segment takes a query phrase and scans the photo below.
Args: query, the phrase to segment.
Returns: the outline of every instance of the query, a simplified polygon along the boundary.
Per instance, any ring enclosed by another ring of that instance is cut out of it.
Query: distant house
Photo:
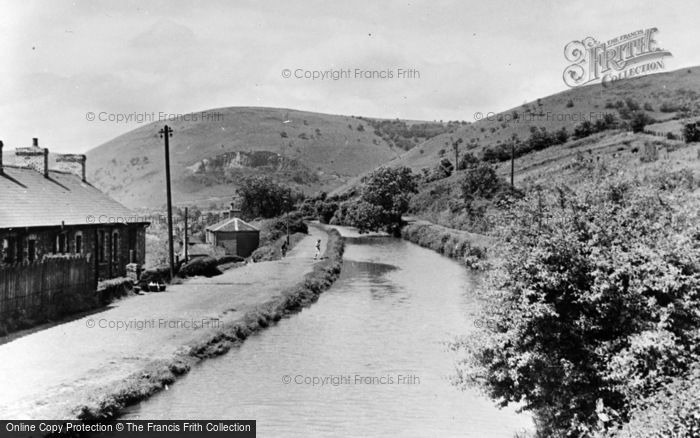
[[[0,142],[0,233],[0,268],[7,270],[13,266],[41,261],[46,258],[67,257],[84,259],[89,264],[90,276],[94,281],[126,275],[126,265],[131,262],[143,265],[145,258],[145,229],[149,224],[85,180],[85,155],[58,155],[56,162],[67,170],[49,170],[49,150],[38,146],[38,140],[34,138],[33,147],[16,149],[14,165],[2,165],[2,142]]]
[[[217,223],[206,228],[206,243],[216,246],[224,248],[227,255],[236,255],[242,257],[248,257],[259,245],[259,240],[260,231],[251,225],[236,217],[229,217]]]

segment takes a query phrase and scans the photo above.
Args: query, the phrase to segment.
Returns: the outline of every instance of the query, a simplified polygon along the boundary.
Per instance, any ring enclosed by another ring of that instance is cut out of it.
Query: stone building
[[[16,149],[14,156],[5,155],[5,159],[14,158],[14,164],[3,163],[2,146],[0,141],[0,257],[0,266],[39,261],[46,257],[59,257],[63,255],[84,256],[90,264],[95,281],[126,275],[126,265],[132,262],[143,265],[145,258],[145,231],[148,223],[89,183],[85,177],[86,155],[60,155],[56,157],[57,164],[62,165],[64,170],[49,169],[49,149],[39,147],[35,138],[32,147]]]
[[[206,243],[214,246],[223,248],[226,255],[234,255],[242,257],[247,257],[251,255],[254,250],[258,248],[260,237],[260,231],[253,226],[236,217],[231,216],[219,222],[206,228]]]

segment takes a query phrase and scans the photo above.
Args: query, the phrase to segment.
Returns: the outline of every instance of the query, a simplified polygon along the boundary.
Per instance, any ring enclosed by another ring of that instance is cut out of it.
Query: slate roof
[[[251,225],[238,218],[230,218],[221,221],[211,226],[207,227],[207,230],[215,232],[219,231],[226,232],[251,231],[259,231],[258,229]]]
[[[105,221],[109,218],[123,218],[130,223],[146,223],[143,219],[90,184],[82,182],[81,178],[72,173],[52,170],[49,171],[49,178],[45,178],[43,174],[33,169],[11,166],[4,166],[0,179],[0,229],[7,228],[33,227],[66,225],[91,225],[100,222],[100,215]],[[95,218],[92,223],[90,217]]]

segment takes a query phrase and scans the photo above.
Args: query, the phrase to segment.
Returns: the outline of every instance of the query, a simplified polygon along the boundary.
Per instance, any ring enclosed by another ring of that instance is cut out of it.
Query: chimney
[[[44,164],[43,173],[45,178],[49,178],[49,152],[48,148],[44,148],[43,150]]]
[[[23,167],[32,168],[37,171],[44,174],[44,176],[48,177],[48,149],[42,149],[38,147],[38,139],[33,137],[33,145],[30,147],[16,148],[15,152],[18,162],[16,163]]]
[[[232,218],[239,217],[241,212],[241,209],[237,207],[235,202],[231,202],[229,212],[227,217]]]
[[[86,155],[80,154],[60,154],[56,159],[56,163],[70,163],[62,166],[64,168],[79,176],[83,182],[86,182]],[[72,165],[76,163],[80,165],[79,171],[74,168],[76,167]]]
[[[3,143],[4,142],[0,141],[0,174],[1,176],[4,172],[3,167]]]

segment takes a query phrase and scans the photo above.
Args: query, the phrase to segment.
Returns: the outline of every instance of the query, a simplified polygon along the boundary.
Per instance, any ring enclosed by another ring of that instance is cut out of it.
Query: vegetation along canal
[[[309,308],[248,339],[242,346],[219,358],[207,360],[167,390],[128,410],[123,418],[138,419],[257,419],[258,437],[369,436],[513,437],[515,433],[532,426],[529,416],[516,414],[513,409],[499,409],[480,393],[457,389],[452,382],[457,358],[449,347],[450,341],[474,331],[472,312],[477,304],[473,297],[474,279],[462,265],[411,243],[390,237],[362,236],[347,228],[339,228],[347,240],[344,266],[340,279]]]

